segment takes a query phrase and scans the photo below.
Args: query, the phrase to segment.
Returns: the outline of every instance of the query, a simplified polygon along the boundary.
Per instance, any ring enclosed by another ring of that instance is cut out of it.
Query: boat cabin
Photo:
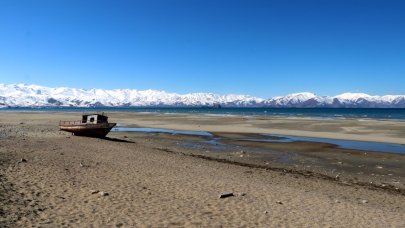
[[[82,116],[82,123],[91,124],[103,123],[107,123],[108,121],[108,117],[104,115],[100,114],[87,114]]]

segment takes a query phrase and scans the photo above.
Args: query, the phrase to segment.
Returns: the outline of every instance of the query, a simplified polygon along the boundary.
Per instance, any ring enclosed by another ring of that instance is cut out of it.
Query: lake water
[[[61,108],[1,108],[0,111],[31,111],[66,112],[142,112],[182,114],[192,114],[215,115],[228,115],[251,116],[274,116],[297,117],[337,118],[385,119],[400,120],[405,121],[405,109],[392,109],[384,108],[380,109],[364,108],[227,108],[185,107],[140,107],[118,108],[111,108],[107,107],[99,108],[68,108],[65,107]]]

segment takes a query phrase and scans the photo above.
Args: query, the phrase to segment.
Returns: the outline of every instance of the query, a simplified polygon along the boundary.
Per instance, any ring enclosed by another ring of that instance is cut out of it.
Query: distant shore
[[[0,219],[0,226],[10,227],[43,226],[47,227],[66,226],[245,226],[253,227],[286,226],[336,226],[399,227],[404,226],[405,201],[404,192],[405,175],[404,171],[405,155],[376,153],[340,149],[328,144],[305,142],[281,143],[264,143],[239,140],[260,137],[260,133],[292,135],[393,143],[402,143],[405,135],[405,122],[388,120],[291,118],[262,116],[211,116],[207,115],[117,112],[107,113],[110,121],[128,127],[144,127],[211,132],[220,141],[214,141],[204,136],[149,133],[110,132],[107,139],[99,139],[73,136],[58,129],[59,120],[80,120],[80,113],[64,112],[0,112],[0,211],[3,215]],[[218,198],[221,192],[232,192],[234,196],[223,199]]]

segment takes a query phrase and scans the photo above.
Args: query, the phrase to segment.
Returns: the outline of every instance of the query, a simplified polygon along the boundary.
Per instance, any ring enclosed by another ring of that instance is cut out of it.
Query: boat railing
[[[82,121],[78,120],[80,121],[59,121],[59,125],[78,125],[83,124]]]

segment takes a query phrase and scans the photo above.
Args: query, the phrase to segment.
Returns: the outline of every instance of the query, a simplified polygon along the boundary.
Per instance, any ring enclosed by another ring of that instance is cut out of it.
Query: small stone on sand
[[[219,198],[226,198],[232,196],[233,196],[235,195],[231,192],[225,192],[221,193]]]
[[[109,193],[101,191],[100,193],[99,191],[99,195],[104,196],[108,196],[109,194]]]

